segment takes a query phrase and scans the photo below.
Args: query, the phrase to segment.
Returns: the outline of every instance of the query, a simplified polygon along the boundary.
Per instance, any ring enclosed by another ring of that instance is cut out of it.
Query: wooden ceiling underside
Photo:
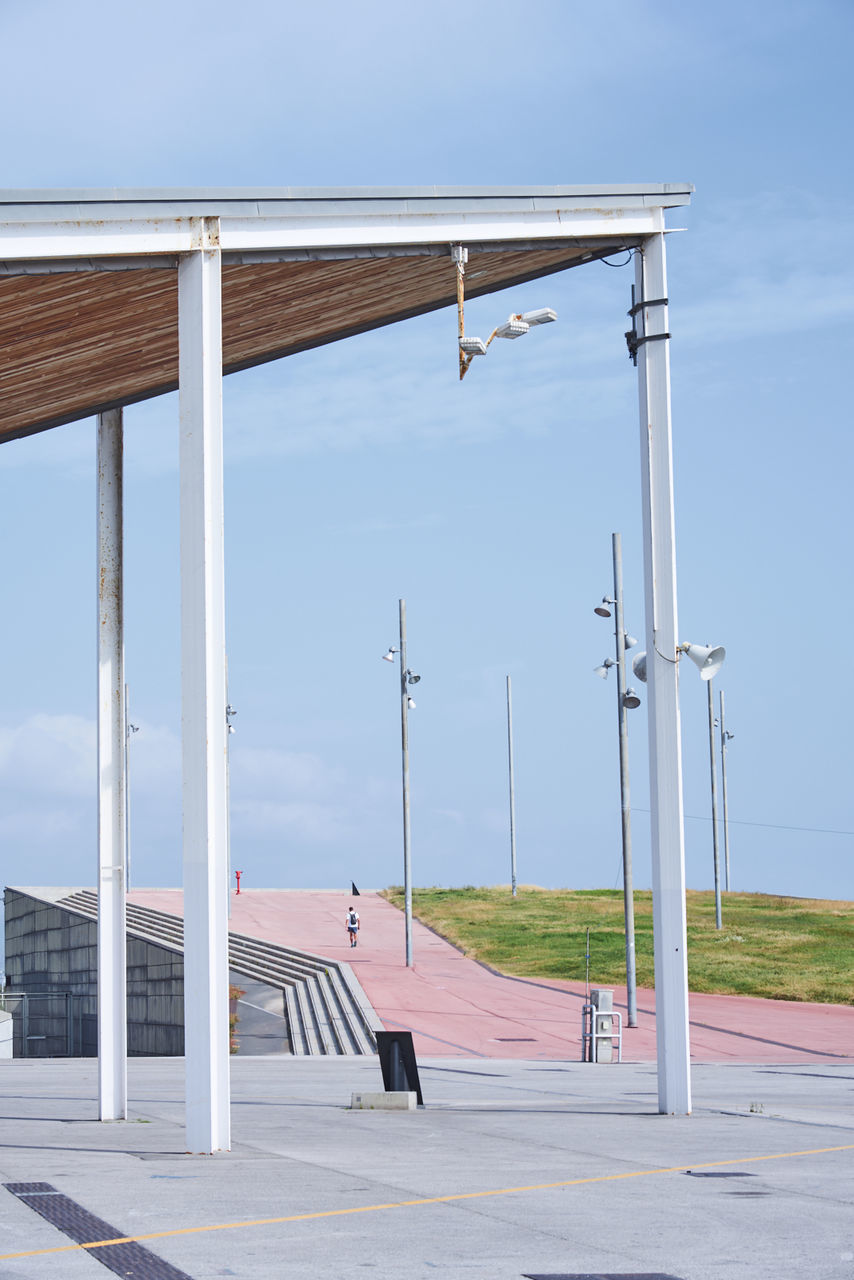
[[[178,371],[177,272],[172,268],[146,268],[0,277],[0,439],[18,437],[177,388]],[[223,368],[232,372],[455,303],[455,272],[447,255],[223,264]],[[574,266],[591,254],[582,244],[559,247],[471,251],[466,276],[466,296],[474,297]],[[621,247],[595,250],[597,257]]]

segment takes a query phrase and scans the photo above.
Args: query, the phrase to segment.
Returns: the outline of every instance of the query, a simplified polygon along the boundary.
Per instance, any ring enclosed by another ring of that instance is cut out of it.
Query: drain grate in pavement
[[[135,1280],[191,1280],[187,1273],[179,1270],[147,1249],[133,1242],[90,1248],[85,1247],[99,1241],[121,1238],[125,1233],[92,1214],[48,1183],[3,1183],[6,1189],[76,1243],[83,1246],[90,1255],[118,1276]]]
[[[532,1037],[496,1037],[496,1042],[527,1042],[534,1043],[537,1041]]]
[[[748,1172],[710,1172],[685,1170],[686,1176],[705,1178],[721,1179],[742,1178],[750,1178],[758,1176],[757,1174]]]

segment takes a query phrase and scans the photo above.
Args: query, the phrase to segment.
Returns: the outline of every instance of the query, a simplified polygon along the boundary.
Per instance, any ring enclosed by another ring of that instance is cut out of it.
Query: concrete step
[[[283,991],[291,1051],[296,1055],[332,1055],[371,1054],[376,1052],[376,1031],[383,1027],[349,965],[252,937],[229,932],[229,970]],[[128,933],[179,953],[183,952],[183,919],[168,913],[130,903],[126,907]],[[90,918],[97,918],[97,894],[91,890],[79,890],[61,900],[61,905]]]

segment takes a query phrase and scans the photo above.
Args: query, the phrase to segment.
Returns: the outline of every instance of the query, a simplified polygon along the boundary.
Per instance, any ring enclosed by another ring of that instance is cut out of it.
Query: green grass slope
[[[839,1004],[854,1004],[854,903],[733,893],[723,895],[723,930],[716,931],[713,892],[687,892],[689,982],[691,990]],[[622,890],[569,891],[520,886],[515,900],[507,887],[414,890],[413,914],[466,953],[506,974],[584,981],[586,929],[590,929],[590,985],[625,985],[625,955]],[[635,893],[636,970],[638,987],[653,988],[652,894],[648,891]],[[402,888],[387,889],[383,896],[401,908],[403,904]]]

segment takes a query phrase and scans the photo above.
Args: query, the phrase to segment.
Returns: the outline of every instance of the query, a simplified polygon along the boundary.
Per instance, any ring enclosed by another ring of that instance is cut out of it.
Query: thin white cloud
[[[325,845],[340,841],[348,835],[349,826],[331,804],[294,801],[255,800],[250,803],[234,803],[232,813],[233,857],[238,856],[244,839],[278,837],[315,845]]]
[[[77,797],[94,794],[96,783],[96,733],[94,721],[75,715],[50,715],[39,713],[28,718],[19,725],[0,727],[0,787],[16,793]]]
[[[837,220],[828,217],[826,206],[809,192],[791,192],[786,195],[767,193],[721,203],[706,214],[694,213],[691,235],[694,246],[689,262],[679,250],[678,274],[685,290],[681,299],[675,295],[670,317],[673,336],[691,345],[719,346],[750,338],[811,331],[843,322],[849,325],[854,314],[854,268],[842,249]]]
[[[342,781],[339,772],[328,768],[316,755],[270,748],[244,747],[238,744],[231,753],[231,785],[258,798],[274,793],[278,796],[286,795],[313,796],[331,791]]]

